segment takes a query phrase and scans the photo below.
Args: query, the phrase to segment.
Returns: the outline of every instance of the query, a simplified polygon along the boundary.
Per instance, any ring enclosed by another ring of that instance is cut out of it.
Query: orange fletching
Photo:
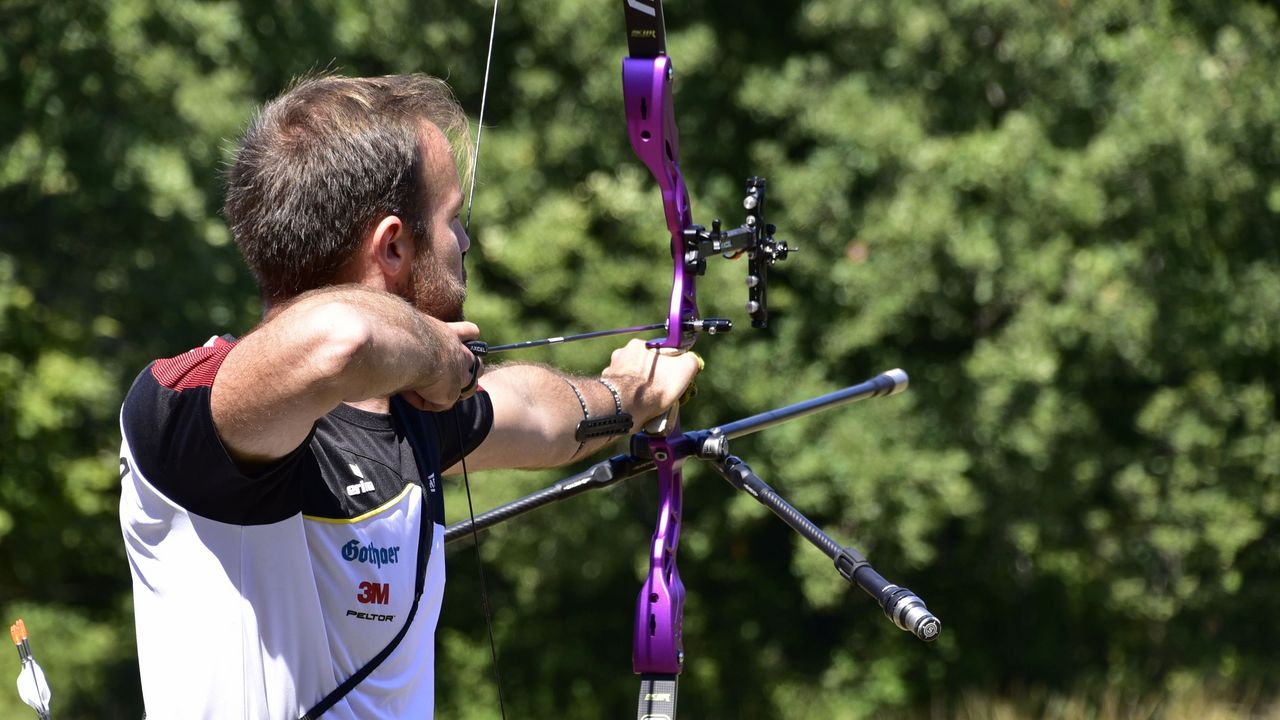
[[[21,645],[21,639],[19,635],[18,626],[14,623],[10,628],[10,633],[11,639],[15,645]]]

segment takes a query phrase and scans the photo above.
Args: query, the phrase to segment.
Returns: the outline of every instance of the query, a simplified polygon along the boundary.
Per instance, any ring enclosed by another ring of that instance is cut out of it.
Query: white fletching
[[[17,688],[21,699],[38,713],[41,718],[49,718],[50,710],[51,692],[43,670],[33,659],[25,661],[17,680]]]

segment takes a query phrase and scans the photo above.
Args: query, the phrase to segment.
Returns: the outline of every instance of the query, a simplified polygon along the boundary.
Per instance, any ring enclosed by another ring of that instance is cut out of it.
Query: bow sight
[[[747,212],[745,223],[736,229],[723,232],[720,218],[714,220],[710,231],[696,224],[685,230],[683,234],[686,246],[685,264],[693,267],[700,276],[705,270],[705,258],[717,254],[732,259],[746,252],[748,257],[748,272],[746,280],[748,291],[747,310],[754,328],[766,328],[768,321],[767,291],[769,266],[787,258],[788,254],[799,249],[775,238],[776,227],[765,222],[765,205],[767,181],[764,177],[751,177],[747,181],[743,206]]]
[[[720,255],[728,259],[737,259],[745,253],[748,259],[747,277],[748,299],[745,307],[754,328],[765,328],[768,324],[767,288],[769,268],[799,249],[775,237],[776,226],[765,222],[766,178],[753,176],[747,180],[743,206],[747,212],[744,223],[736,229],[723,231],[721,219],[715,219],[709,232],[703,225],[692,225],[683,232],[685,250],[682,260],[688,272],[698,275],[705,274],[707,258]],[[478,356],[542,346],[659,330],[669,331],[670,321],[586,332],[490,346],[482,341],[470,341],[465,344]],[[680,337],[692,337],[704,332],[711,335],[726,333],[732,330],[732,320],[725,318],[700,318],[695,316],[682,318],[680,325]]]

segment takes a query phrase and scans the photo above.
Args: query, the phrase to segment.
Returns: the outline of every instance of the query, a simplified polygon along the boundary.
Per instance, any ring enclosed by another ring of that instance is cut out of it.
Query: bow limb
[[[679,162],[679,139],[672,98],[673,66],[666,54],[661,0],[624,0],[630,55],[623,59],[623,85],[628,131],[632,147],[637,156],[650,170],[661,190],[666,222],[670,234],[673,263],[673,282],[668,311],[667,337],[651,346],[685,350],[693,345],[697,334],[691,329],[699,318],[696,297],[696,277],[705,265],[704,261],[690,258],[686,251],[685,233],[693,227],[689,197]]]

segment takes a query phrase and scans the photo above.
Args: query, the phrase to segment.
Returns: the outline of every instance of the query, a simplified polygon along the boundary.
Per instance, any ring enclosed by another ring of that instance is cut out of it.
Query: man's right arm
[[[327,288],[302,295],[238,342],[220,367],[212,388],[211,407],[213,420],[224,447],[238,463],[270,462],[288,455],[306,439],[316,421],[344,401],[384,398],[403,391],[409,401],[422,409],[442,410],[452,406],[470,380],[474,357],[461,341],[479,336],[475,326],[468,323],[444,323],[416,310],[407,302],[393,295],[355,285]]]

